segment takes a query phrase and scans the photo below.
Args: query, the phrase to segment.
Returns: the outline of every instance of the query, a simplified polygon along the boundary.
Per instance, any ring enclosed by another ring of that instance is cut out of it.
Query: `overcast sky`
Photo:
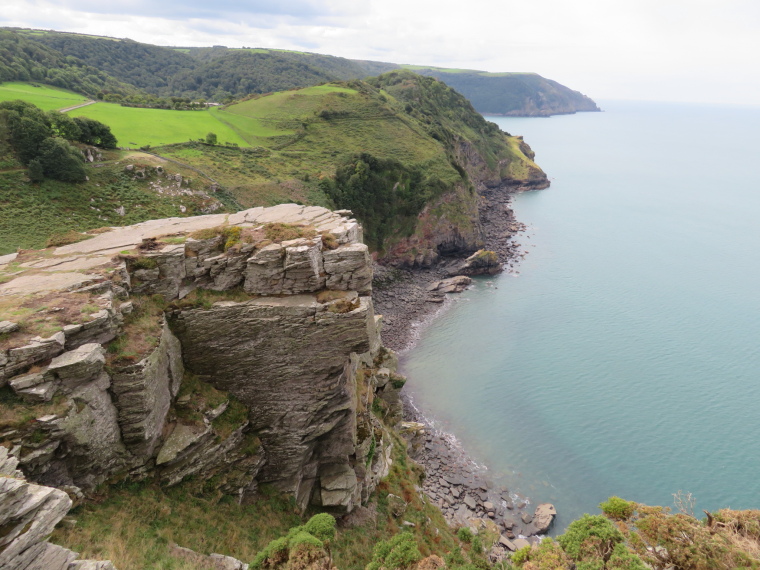
[[[351,58],[497,71],[534,71],[597,99],[639,99],[760,105],[760,0],[392,0],[2,0],[0,25],[40,28],[121,37],[161,45],[204,46],[219,44],[231,47],[267,47],[302,50]]]

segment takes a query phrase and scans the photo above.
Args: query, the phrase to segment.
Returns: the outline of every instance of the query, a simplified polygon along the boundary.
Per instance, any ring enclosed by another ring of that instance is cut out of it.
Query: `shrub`
[[[592,515],[584,514],[581,518],[571,523],[564,534],[557,539],[566,553],[577,562],[591,562],[598,560],[605,562],[609,559],[616,545],[624,542],[624,537],[620,530],[608,519],[601,515]]]
[[[619,544],[614,547],[613,553],[606,566],[608,569],[625,570],[647,570],[648,566],[635,554],[630,551],[623,544]]]
[[[29,177],[32,182],[41,182],[44,178],[44,173],[39,159],[33,159],[29,162],[28,173]]]
[[[612,496],[606,501],[599,504],[599,507],[605,515],[611,518],[621,520],[627,520],[632,516],[635,510],[636,503],[632,501],[627,501],[616,496]]]
[[[321,550],[324,546],[323,542],[307,531],[302,530],[289,539],[288,546],[291,552],[300,546],[305,545],[317,548]]]
[[[315,515],[308,520],[304,527],[306,531],[321,541],[325,541],[332,540],[335,536],[336,519],[328,513],[321,513],[316,515]]]
[[[516,551],[511,555],[511,559],[512,563],[518,566],[522,566],[529,559],[531,550],[531,546],[526,546],[521,548]]]
[[[388,541],[380,541],[375,547],[372,560],[366,570],[380,570],[381,568],[392,569],[404,569],[409,568],[421,559],[422,557],[414,537],[411,532],[403,532],[394,536]]]
[[[286,561],[288,554],[288,541],[287,537],[282,537],[272,541],[262,550],[255,557],[250,566],[254,569],[258,569],[274,567]]]
[[[536,547],[528,550],[528,560],[523,563],[523,570],[552,570],[571,567],[570,561],[565,553],[559,545],[550,538],[546,538],[539,543]],[[580,568],[583,563],[579,563],[575,568]],[[589,567],[585,570],[592,570]]]
[[[473,537],[472,533],[469,528],[465,527],[460,527],[457,532],[457,536],[459,540],[465,543],[470,543]]]

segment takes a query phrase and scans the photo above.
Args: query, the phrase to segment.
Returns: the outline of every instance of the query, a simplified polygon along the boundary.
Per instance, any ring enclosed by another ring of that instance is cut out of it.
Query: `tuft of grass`
[[[220,416],[213,420],[212,425],[217,435],[222,439],[226,438],[234,431],[244,424],[248,418],[248,408],[233,396],[229,397],[230,402],[228,408]]]
[[[276,243],[301,238],[313,238],[318,234],[312,226],[301,226],[283,223],[269,223],[264,226],[264,232],[267,239]]]
[[[201,380],[195,375],[186,371],[182,381],[175,406],[175,412],[178,418],[184,423],[202,424],[204,413],[214,409],[226,402],[229,398],[227,393],[218,390],[208,383]]]
[[[126,316],[121,334],[108,345],[107,349],[109,366],[124,366],[138,362],[158,346],[163,328],[164,312],[168,305],[162,295],[154,295],[150,297],[133,297],[134,308],[133,312]]]

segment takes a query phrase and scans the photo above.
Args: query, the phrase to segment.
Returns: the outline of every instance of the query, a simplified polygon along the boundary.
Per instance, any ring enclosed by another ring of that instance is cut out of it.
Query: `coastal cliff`
[[[371,297],[371,260],[359,224],[344,213],[333,213],[323,208],[284,205],[271,208],[255,208],[234,214],[158,220],[101,233],[86,241],[46,251],[29,251],[3,258],[0,376],[3,409],[0,442],[29,480],[80,495],[107,481],[153,479],[172,486],[192,476],[227,494],[245,498],[265,483],[293,496],[300,510],[313,505],[339,513],[349,512],[366,500],[390,468],[392,437],[387,430],[401,420],[398,390],[404,381],[395,374],[396,356],[382,346],[379,335],[381,319],[374,314]],[[386,410],[383,423],[370,410],[379,405]]]

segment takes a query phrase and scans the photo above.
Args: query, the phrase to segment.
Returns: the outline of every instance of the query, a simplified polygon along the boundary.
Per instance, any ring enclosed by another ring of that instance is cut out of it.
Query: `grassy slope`
[[[122,163],[88,168],[89,182],[75,184],[46,180],[39,184],[30,183],[24,170],[0,172],[0,255],[23,249],[44,247],[49,237],[65,234],[71,230],[82,231],[110,225],[126,225],[157,218],[197,214],[197,198],[193,196],[175,196],[161,195],[150,189],[150,183],[156,180],[153,176],[143,181],[134,179],[123,170],[125,163],[148,166],[159,163],[158,159],[137,153],[115,151],[109,154],[112,159],[122,159]],[[194,181],[190,189],[201,189],[209,184],[195,173],[171,164],[162,164],[167,171],[191,177]],[[125,207],[125,216],[118,215],[115,210],[121,206]],[[187,213],[181,213],[180,205],[187,207]]]
[[[208,147],[204,145],[159,148],[160,153],[197,166],[224,183],[244,206],[269,205],[291,200],[327,205],[316,184],[319,178],[332,175],[338,162],[348,154],[365,151],[385,158],[395,158],[407,164],[425,165],[431,173],[451,182],[458,180],[458,175],[448,161],[441,145],[426,135],[419,123],[396,112],[389,102],[382,102],[378,93],[364,92],[342,85],[332,84],[278,93],[245,101],[216,112],[219,118],[236,128],[254,149],[250,151]],[[333,115],[328,120],[319,115],[324,110]]]
[[[0,101],[5,101],[19,99],[29,102],[45,110],[49,110],[65,108],[86,102],[87,98],[79,94],[66,90],[44,85],[20,82],[8,82],[0,84]]]
[[[137,147],[148,145],[155,146],[195,140],[205,137],[208,132],[216,133],[220,143],[232,142],[242,146],[247,146],[247,142],[225,123],[219,121],[211,111],[182,111],[125,107],[111,103],[97,103],[70,111],[71,116],[86,116],[109,125],[121,146]]]

